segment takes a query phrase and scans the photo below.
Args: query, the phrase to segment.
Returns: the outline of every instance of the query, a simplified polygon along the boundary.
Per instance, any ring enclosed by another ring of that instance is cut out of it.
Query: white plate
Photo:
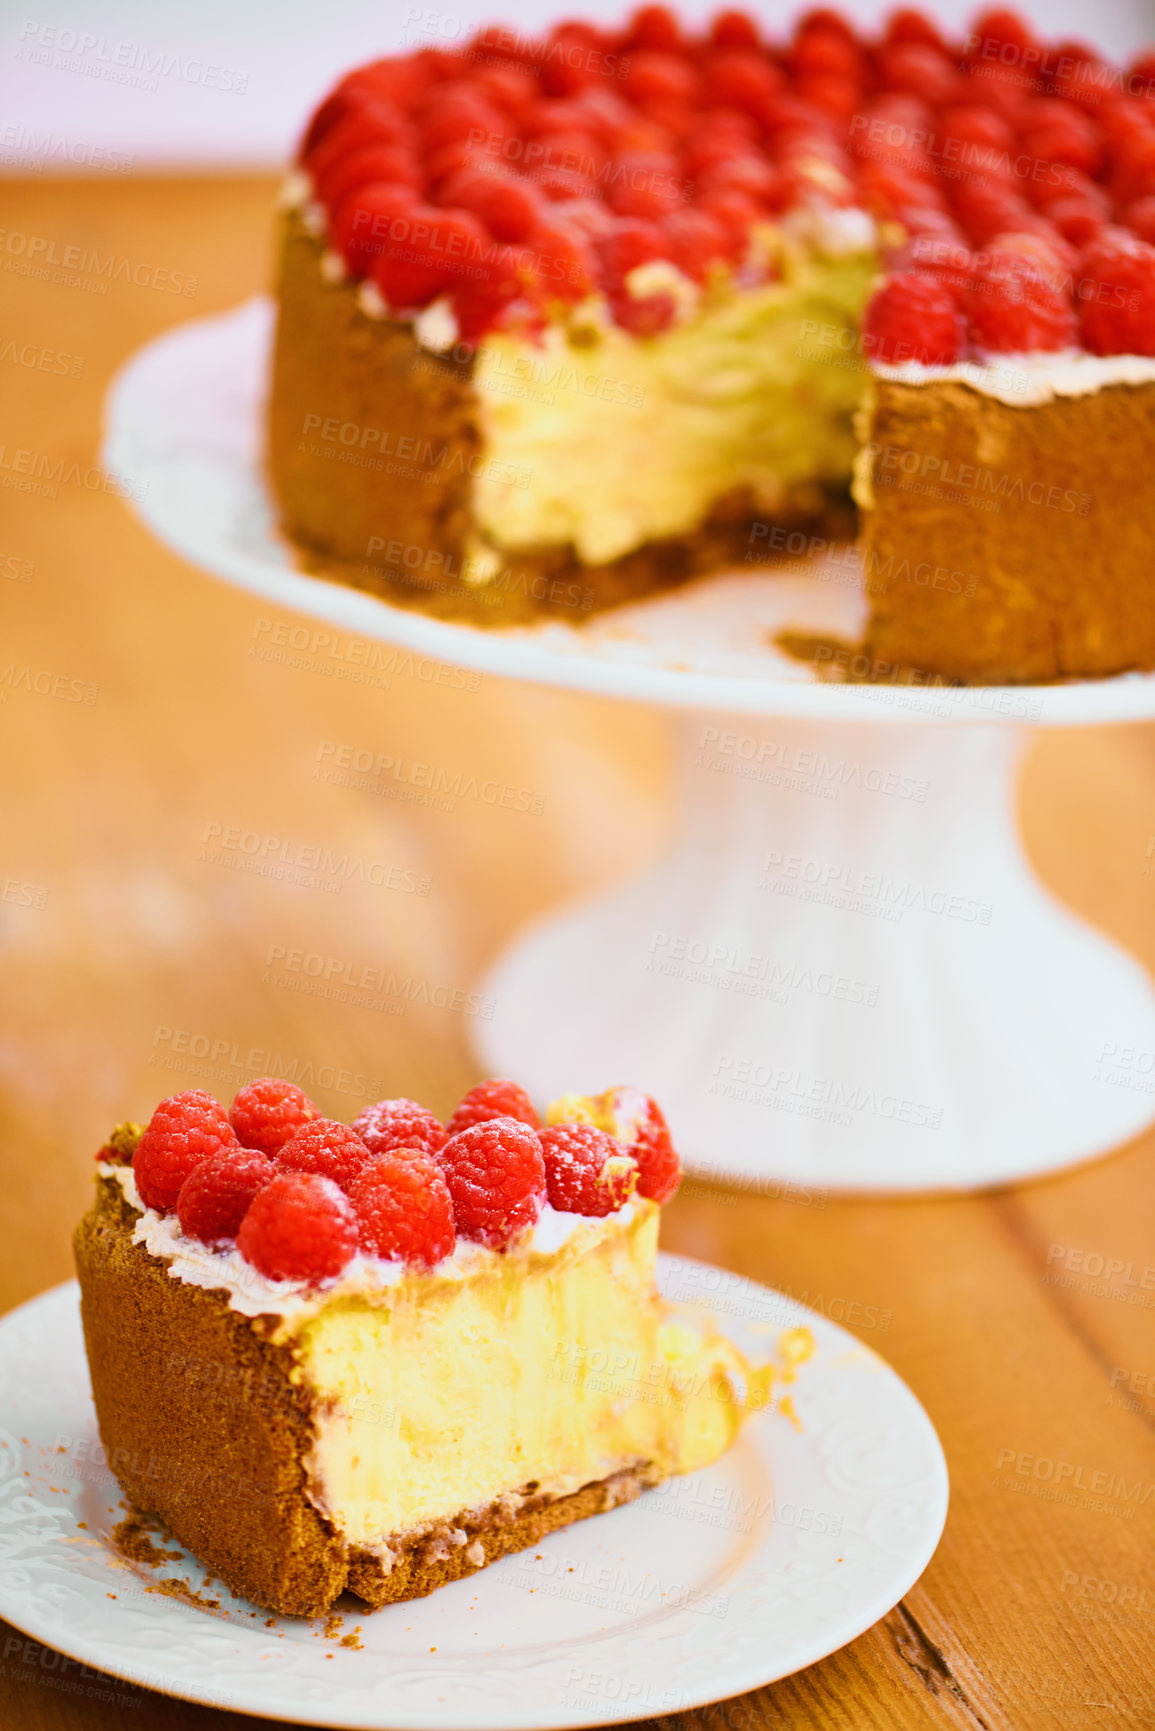
[[[12,1433],[0,1433],[0,1614],[25,1633],[91,1667],[189,1700],[299,1723],[421,1731],[528,1731],[611,1723],[686,1709],[758,1687],[813,1663],[859,1635],[895,1604],[921,1574],[937,1545],[948,1505],[947,1471],[935,1430],[915,1397],[882,1360],[838,1327],[767,1288],[687,1259],[662,1256],[658,1278],[668,1296],[711,1303],[721,1325],[753,1356],[770,1357],[778,1331],[805,1323],[818,1346],[793,1387],[800,1429],[773,1411],[753,1419],[722,1462],[572,1528],[429,1597],[374,1612],[341,1608],[342,1629],[325,1639],[320,1621],[266,1618],[219,1586],[204,1588],[205,1571],[189,1557],[153,1570],[126,1565],[108,1537],[122,1513],[119,1488],[101,1461],[73,1282],[48,1292],[0,1321],[0,1404]],[[170,1574],[220,1602],[215,1613],[148,1589]],[[340,1636],[360,1626],[361,1651],[340,1646]]]
[[[142,347],[120,370],[107,397],[103,466],[124,481],[140,514],[157,536],[197,565],[274,603],[318,618],[339,629],[484,672],[635,700],[695,709],[895,722],[1025,720],[1048,725],[1139,719],[1155,715],[1155,675],[1139,674],[1050,686],[917,689],[823,683],[772,645],[784,627],[854,639],[866,614],[854,571],[841,561],[809,560],[762,575],[752,565],[595,618],[580,630],[555,620],[524,629],[482,630],[391,606],[370,594],[300,573],[277,535],[262,472],[263,428],[272,308],[260,298],[223,315],[182,325]]]

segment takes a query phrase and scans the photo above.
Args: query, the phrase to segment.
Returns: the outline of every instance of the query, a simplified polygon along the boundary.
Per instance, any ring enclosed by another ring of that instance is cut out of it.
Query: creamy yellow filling
[[[854,334],[877,262],[873,248],[835,257],[782,242],[778,259],[779,279],[753,288],[723,283],[706,290],[695,310],[665,333],[641,340],[591,312],[550,328],[540,346],[512,335],[494,334],[479,349],[474,375],[489,462],[474,487],[474,512],[484,539],[505,552],[571,544],[586,563],[612,561],[650,540],[692,532],[720,499],[748,488],[757,506],[771,513],[796,498],[801,488],[846,482],[856,448],[851,423],[865,378]]]
[[[656,1477],[695,1469],[722,1454],[737,1433],[746,1408],[765,1403],[769,1373],[749,1373],[740,1352],[718,1334],[666,1319],[653,1281],[658,1225],[658,1207],[641,1201],[622,1217],[591,1223],[554,1253],[496,1258],[464,1278],[410,1275],[388,1292],[336,1298],[321,1311],[281,1331],[294,1344],[298,1377],[312,1390],[317,1436],[308,1466],[312,1496],[349,1541],[381,1546],[390,1536],[446,1520],[532,1486],[559,1496],[624,1469],[650,1463]]]

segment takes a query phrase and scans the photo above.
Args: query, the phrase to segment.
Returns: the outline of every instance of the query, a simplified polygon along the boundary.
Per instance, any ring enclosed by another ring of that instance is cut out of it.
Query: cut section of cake
[[[132,1508],[155,1516],[233,1591],[283,1614],[319,1615],[347,1588],[374,1607],[427,1593],[565,1525],[628,1501],[647,1487],[714,1461],[769,1398],[773,1368],[751,1369],[737,1349],[698,1314],[666,1309],[654,1282],[659,1208],[678,1186],[678,1165],[659,1109],[636,1090],[621,1090],[615,1135],[597,1126],[606,1101],[562,1104],[544,1130],[526,1096],[511,1083],[487,1083],[466,1097],[448,1128],[410,1100],[379,1102],[350,1127],[323,1119],[297,1088],[268,1078],[241,1091],[230,1112],[195,1089],[161,1103],[146,1130],[122,1125],[99,1155],[96,1202],[75,1235],[84,1328],[102,1443]]]
[[[1012,12],[986,12],[956,41],[919,13],[901,10],[869,38],[829,9],[806,13],[787,40],[771,41],[751,16],[728,10],[699,32],[662,6],[644,6],[618,26],[569,21],[532,38],[500,28],[359,67],[341,80],[312,116],[282,200],[278,318],[269,413],[269,468],[283,528],[309,569],[444,616],[501,626],[552,615],[569,621],[713,570],[791,565],[794,546],[854,537],[853,470],[871,621],[857,661],[868,678],[1023,682],[1152,667],[1154,499],[1125,480],[1146,458],[1155,385],[1155,54],[1120,69],[1079,43],[1048,44]]]

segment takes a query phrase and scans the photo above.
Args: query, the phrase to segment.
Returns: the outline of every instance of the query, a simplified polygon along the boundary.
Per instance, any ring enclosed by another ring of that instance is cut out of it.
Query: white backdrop
[[[0,166],[8,170],[223,166],[270,167],[285,161],[307,113],[341,71],[371,56],[431,41],[458,42],[476,23],[502,21],[532,29],[558,15],[618,19],[634,0],[327,0],[24,0],[0,8],[0,50],[5,96],[0,127]],[[1047,37],[1082,36],[1121,59],[1155,34],[1152,0],[1037,0],[1021,9],[1044,21]],[[891,7],[866,0],[848,0],[843,9],[863,23],[873,23]],[[804,6],[751,5],[777,31]],[[944,21],[958,23],[979,8],[954,2],[928,7]],[[690,0],[679,9],[690,18],[704,18],[721,6]]]

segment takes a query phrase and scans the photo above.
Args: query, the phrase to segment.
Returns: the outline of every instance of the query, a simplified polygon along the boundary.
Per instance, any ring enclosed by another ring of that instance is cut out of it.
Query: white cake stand
[[[683,787],[679,828],[664,858],[639,880],[545,921],[519,939],[484,983],[497,1008],[480,1030],[479,1057],[488,1073],[513,1073],[541,1097],[633,1080],[664,1101],[689,1168],[769,1189],[785,1182],[859,1192],[967,1189],[1034,1177],[1105,1152],[1147,1125],[1154,1107],[1145,1081],[1155,1060],[1155,994],[1138,963],[1059,905],[1040,885],[1022,853],[1015,816],[1015,766],[1032,727],[1131,721],[1155,716],[1155,677],[1137,675],[1050,687],[917,690],[821,683],[771,645],[782,627],[854,636],[863,602],[846,565],[810,562],[783,573],[721,576],[574,628],[560,623],[489,633],[407,612],[349,588],[299,574],[275,534],[258,458],[271,309],[259,300],[225,316],[181,327],[137,353],[112,385],[104,457],[158,537],[210,572],[332,626],[486,672],[663,707]]]

